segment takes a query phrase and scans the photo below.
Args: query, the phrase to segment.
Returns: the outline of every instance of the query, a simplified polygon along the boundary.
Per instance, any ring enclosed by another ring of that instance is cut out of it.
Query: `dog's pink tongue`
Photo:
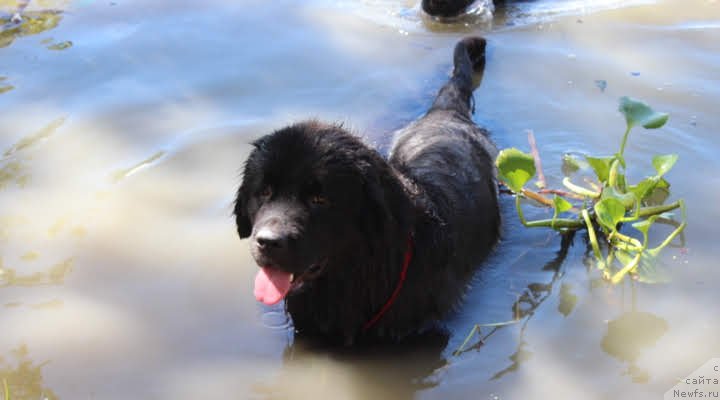
[[[254,294],[257,300],[268,305],[272,305],[277,303],[289,292],[291,284],[291,274],[280,270],[268,267],[262,267],[256,276],[255,281]]]

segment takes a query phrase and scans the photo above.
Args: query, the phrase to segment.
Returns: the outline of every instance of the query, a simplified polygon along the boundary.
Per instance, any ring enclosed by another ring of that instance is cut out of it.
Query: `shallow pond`
[[[6,381],[12,399],[370,398],[589,399],[658,399],[680,379],[720,353],[720,275],[715,244],[720,218],[720,134],[720,2],[713,0],[637,1],[582,1],[540,0],[499,7],[491,21],[479,17],[445,26],[418,17],[419,0],[136,1],[50,0],[28,2],[23,23],[9,21],[17,2],[0,0],[0,280],[0,379]],[[671,247],[662,256],[672,275],[671,284],[610,287],[597,283],[597,272],[584,266],[586,246],[579,235],[565,254],[558,236],[548,231],[521,229],[509,196],[503,196],[504,232],[496,253],[484,264],[461,310],[446,321],[450,333],[361,354],[318,351],[294,342],[282,310],[260,307],[251,295],[255,267],[245,242],[237,240],[230,207],[250,140],[295,120],[311,117],[340,121],[383,148],[388,132],[421,115],[450,71],[452,45],[465,34],[485,35],[489,41],[489,57],[482,85],[475,93],[476,121],[490,128],[499,147],[527,147],[525,130],[534,130],[549,181],[561,180],[560,156],[566,151],[613,154],[625,126],[616,104],[622,95],[637,97],[672,116],[661,131],[635,131],[626,151],[639,176],[651,171],[650,156],[675,151],[681,158],[670,176],[673,198],[685,198],[689,209],[685,248]],[[466,351],[454,354],[475,324],[512,320],[519,313],[524,322],[482,332],[482,343],[473,337]]]

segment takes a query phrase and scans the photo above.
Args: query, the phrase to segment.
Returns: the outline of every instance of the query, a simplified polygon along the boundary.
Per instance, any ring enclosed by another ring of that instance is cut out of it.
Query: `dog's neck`
[[[335,252],[338,256],[329,258],[326,274],[312,283],[306,290],[288,298],[286,305],[298,331],[341,339],[344,344],[352,344],[359,336],[388,337],[398,336],[392,329],[395,316],[391,302],[402,301],[402,287],[396,295],[399,286],[414,275],[413,266],[415,262],[414,252],[409,242],[414,233],[414,225],[420,211],[416,204],[420,191],[414,183],[393,169],[386,161],[381,159],[383,165],[377,167],[389,169],[387,174],[381,174],[382,193],[373,193],[383,205],[380,219],[371,212],[366,215],[357,215],[358,235],[346,240],[343,248]],[[342,303],[328,307],[327,300]],[[374,317],[379,318],[363,330]]]

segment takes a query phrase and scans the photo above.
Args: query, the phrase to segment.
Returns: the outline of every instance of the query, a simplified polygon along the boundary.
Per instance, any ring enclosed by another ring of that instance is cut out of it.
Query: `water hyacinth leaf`
[[[678,154],[670,154],[668,155],[663,155],[653,156],[652,163],[657,172],[659,177],[661,177],[667,173],[674,165],[678,159]]]
[[[553,204],[554,210],[553,221],[555,221],[560,214],[569,210],[572,209],[572,204],[563,198],[556,195],[553,199]]]
[[[634,256],[634,255],[622,250],[616,250],[615,252],[615,256],[619,262],[623,265],[625,265],[629,264],[632,260]]]
[[[627,186],[625,174],[618,173],[617,176],[616,181],[616,187],[622,191],[626,191],[626,186]]]
[[[608,180],[610,169],[611,163],[616,158],[612,157],[594,157],[586,156],[585,158],[596,174],[600,182],[606,183]]]
[[[665,203],[671,192],[666,188],[660,186],[660,183],[652,190],[645,198],[643,202],[645,205],[652,206],[661,205]]]
[[[515,148],[501,150],[496,160],[496,165],[498,169],[499,178],[514,192],[518,193],[522,192],[523,186],[535,175],[536,171],[534,159],[531,155],[523,152]]]
[[[634,257],[628,262],[624,264],[622,268],[616,272],[611,276],[610,281],[612,284],[616,284],[620,283],[627,274],[634,272],[639,264],[641,257],[641,253],[636,253]]]
[[[639,231],[643,233],[643,235],[647,235],[649,231],[650,226],[656,221],[659,216],[660,215],[655,215],[648,218],[638,222],[633,223],[632,226]]]
[[[625,209],[629,209],[633,207],[636,202],[635,198],[635,194],[631,192],[629,193],[624,193],[619,191],[613,187],[605,187],[602,192],[601,199],[615,199],[621,202]]]
[[[667,121],[669,117],[667,113],[657,112],[641,101],[624,96],[620,100],[619,110],[625,117],[628,128],[631,128],[637,125],[641,125],[647,129],[656,129],[662,127]]]
[[[569,176],[581,169],[581,165],[577,157],[569,153],[564,153],[562,159],[562,164],[561,168],[564,175]]]
[[[651,177],[645,179],[641,181],[636,185],[630,187],[630,192],[635,196],[638,201],[642,201],[655,189],[658,184],[659,180],[655,177]]]
[[[556,215],[568,211],[572,208],[572,204],[563,198],[556,195],[555,197],[554,195],[553,202],[554,208]]]
[[[622,202],[615,198],[609,197],[601,200],[595,204],[594,208],[598,222],[610,231],[614,231],[618,223],[621,221],[625,214],[626,209]]]
[[[640,262],[634,272],[636,275],[638,281],[647,284],[657,284],[668,283],[671,281],[670,277],[669,266],[661,261],[657,255],[647,251],[643,251]]]

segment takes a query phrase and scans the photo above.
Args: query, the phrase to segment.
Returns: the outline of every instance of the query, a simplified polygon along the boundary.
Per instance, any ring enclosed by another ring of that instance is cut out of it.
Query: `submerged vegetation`
[[[504,326],[519,324],[521,337],[535,311],[551,294],[561,276],[560,267],[566,256],[571,242],[578,231],[587,229],[587,238],[595,264],[606,281],[617,284],[629,276],[640,282],[655,283],[665,281],[659,266],[658,253],[683,232],[686,225],[685,206],[682,199],[665,205],[670,185],[664,178],[679,158],[674,154],[654,156],[651,161],[656,173],[631,185],[626,177],[627,166],[624,153],[630,131],[639,125],[647,129],[658,129],[668,121],[668,114],[655,111],[640,101],[623,96],[620,100],[619,110],[625,117],[626,127],[618,152],[611,156],[600,157],[590,156],[577,157],[567,154],[563,156],[564,189],[547,189],[541,161],[532,132],[528,133],[531,153],[526,153],[514,148],[502,150],[496,160],[500,182],[515,196],[516,211],[523,226],[551,228],[562,233],[561,247],[555,258],[543,267],[543,271],[553,271],[552,280],[546,284],[530,284],[513,305],[513,320],[475,325],[454,354],[458,355],[483,345],[485,340]],[[523,201],[531,201],[553,211],[552,218],[528,221],[523,212]],[[654,223],[670,224],[676,228],[658,245],[650,248],[649,232]],[[560,289],[560,301],[558,311],[565,315],[569,314],[577,301],[569,286],[563,284]],[[522,342],[511,358],[513,364],[498,375],[516,369],[525,354]],[[584,170],[591,171],[594,176],[581,185],[571,180]],[[670,212],[677,209],[682,213],[680,222],[674,221]],[[634,236],[623,229],[627,223],[634,229]],[[535,177],[535,189],[527,184]],[[473,337],[479,338],[476,344],[469,345]]]
[[[545,227],[564,232],[586,229],[596,264],[605,279],[616,285],[628,275],[640,281],[651,283],[661,280],[656,261],[659,252],[673,241],[686,227],[684,200],[678,200],[669,204],[664,204],[669,194],[670,184],[663,178],[677,161],[678,155],[672,154],[655,156],[651,161],[656,173],[632,185],[627,180],[627,167],[624,154],[629,134],[634,127],[641,126],[647,129],[661,128],[668,120],[668,114],[655,111],[641,101],[622,96],[618,109],[625,116],[626,128],[618,152],[611,156],[598,157],[585,156],[584,161],[594,173],[594,179],[586,181],[587,186],[580,185],[567,176],[562,180],[565,190],[547,189],[538,154],[531,134],[532,155],[513,148],[502,150],[496,160],[500,181],[515,195],[517,214],[525,227]],[[552,218],[530,221],[525,218],[522,206],[523,199],[529,199],[554,210]],[[677,227],[656,247],[650,247],[648,236],[651,226],[658,221],[669,222]],[[563,169],[570,174],[580,169],[581,160],[565,155]],[[670,210],[681,209],[681,222],[673,222]],[[621,228],[628,223],[635,229],[635,235],[621,232]],[[532,190],[526,186],[534,177],[538,177],[535,183],[539,190]]]

